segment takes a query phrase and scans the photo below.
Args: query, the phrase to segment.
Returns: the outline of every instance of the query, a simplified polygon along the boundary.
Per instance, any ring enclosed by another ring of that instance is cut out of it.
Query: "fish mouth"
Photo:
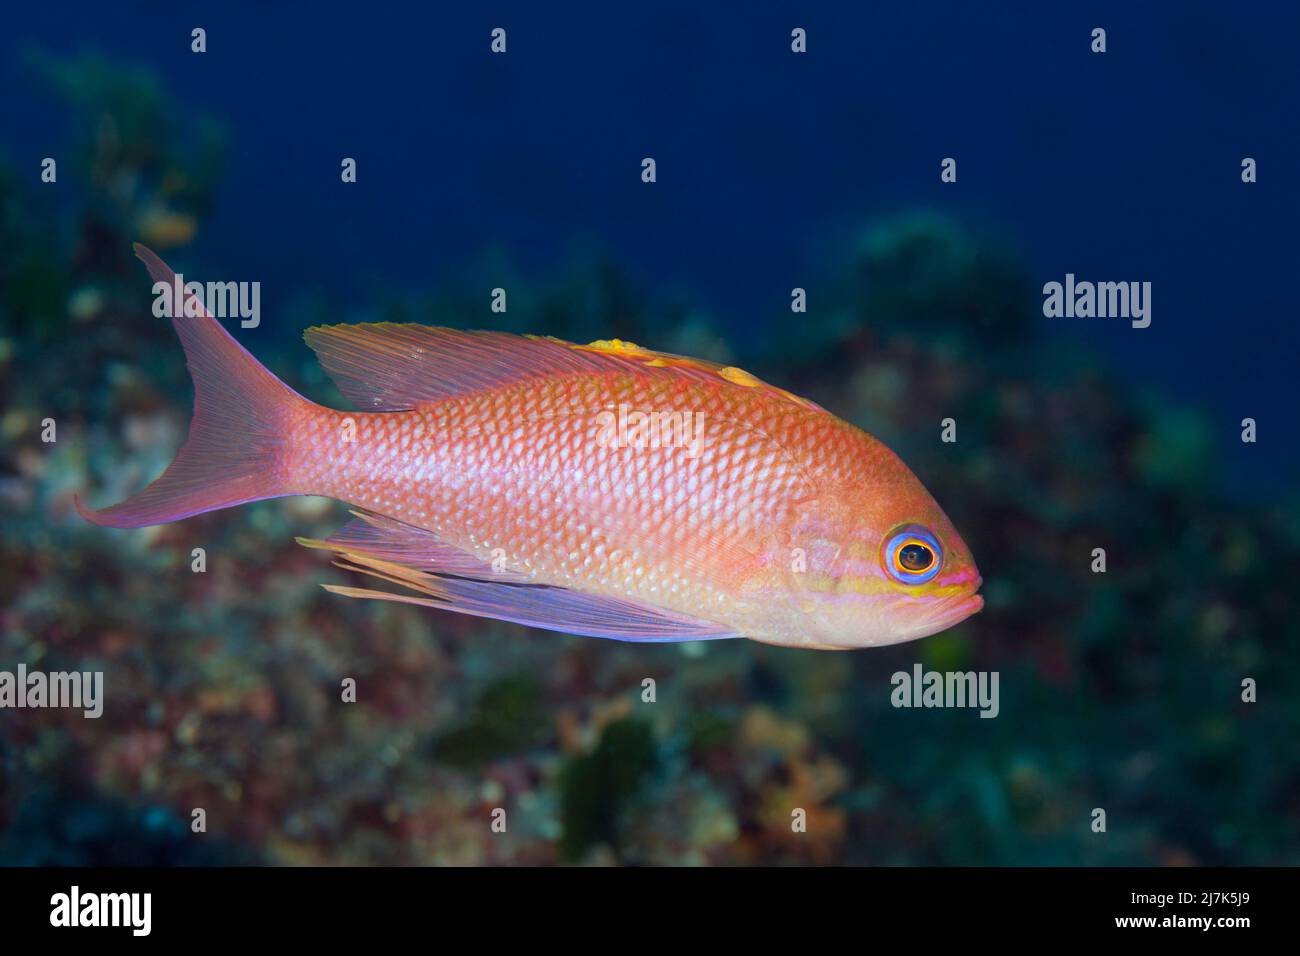
[[[935,602],[919,614],[905,618],[887,640],[875,642],[882,644],[898,643],[920,639],[951,628],[982,609],[985,602],[980,595],[970,592],[964,592]]]
[[[926,625],[930,628],[929,633],[935,633],[953,626],[980,611],[984,605],[984,598],[976,592],[982,584],[982,578],[976,575],[969,590],[941,600],[935,604],[927,618]]]
[[[945,627],[951,626],[980,611],[984,605],[984,599],[978,594],[972,594],[957,599],[944,602],[944,607],[935,620],[943,623]]]

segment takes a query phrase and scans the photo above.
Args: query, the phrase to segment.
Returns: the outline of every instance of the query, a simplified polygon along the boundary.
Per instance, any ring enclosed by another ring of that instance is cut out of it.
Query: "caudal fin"
[[[95,524],[126,529],[159,524],[243,503],[288,494],[284,464],[284,422],[290,409],[305,400],[254,359],[192,296],[183,296],[190,308],[174,307],[172,321],[180,337],[195,388],[194,410],[187,440],[168,469],[143,491],[121,503],[95,512],[76,501],[79,514]],[[149,249],[137,243],[133,248],[155,280],[175,289],[175,276],[171,269]]]

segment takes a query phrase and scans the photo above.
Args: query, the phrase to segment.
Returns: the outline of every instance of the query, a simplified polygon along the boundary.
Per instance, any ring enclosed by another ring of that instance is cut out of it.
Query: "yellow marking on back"
[[[574,344],[574,348],[605,353],[633,357],[641,357],[655,354],[633,343],[618,339],[596,340],[584,346]]]
[[[718,373],[721,377],[734,384],[746,387],[756,387],[764,384],[761,380],[742,369],[735,367],[728,366],[719,370]]]
[[[731,384],[746,388],[760,388],[771,394],[808,409],[821,411],[815,403],[775,386],[771,385],[742,369],[732,366],[722,366],[715,362],[649,350],[631,342],[619,339],[596,340],[585,345],[568,342],[551,336],[527,336],[536,339],[543,339],[568,346],[573,349],[632,359],[649,368],[678,368],[704,372]]]

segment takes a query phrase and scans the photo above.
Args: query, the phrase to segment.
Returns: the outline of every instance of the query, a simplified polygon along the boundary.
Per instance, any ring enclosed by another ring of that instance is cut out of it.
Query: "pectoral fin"
[[[298,543],[310,548],[334,551],[343,556],[366,555],[432,573],[504,582],[527,583],[532,576],[521,570],[493,566],[471,554],[444,542],[433,533],[391,518],[362,510],[354,510],[355,519],[325,540],[298,538]]]

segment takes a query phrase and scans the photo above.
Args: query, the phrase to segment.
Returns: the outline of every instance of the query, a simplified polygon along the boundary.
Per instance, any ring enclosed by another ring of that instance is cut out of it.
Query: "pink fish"
[[[637,641],[675,641],[738,637],[799,648],[840,649],[889,644],[934,634],[979,611],[981,580],[968,549],[937,503],[904,464],[880,442],[816,405],[730,367],[647,350],[618,340],[579,345],[548,338],[387,323],[310,328],[305,340],[357,412],[330,409],[303,398],[265,369],[200,306],[174,318],[196,389],[189,438],[165,473],[136,496],[100,511],[77,507],[88,521],[121,529],[159,524],[247,502],[290,495],[324,495],[350,504],[358,517],[327,540],[301,543],[334,552],[340,565],[402,590],[325,585],[337,594],[415,604],[577,634]],[[152,251],[135,246],[156,282],[173,283],[173,273]]]

